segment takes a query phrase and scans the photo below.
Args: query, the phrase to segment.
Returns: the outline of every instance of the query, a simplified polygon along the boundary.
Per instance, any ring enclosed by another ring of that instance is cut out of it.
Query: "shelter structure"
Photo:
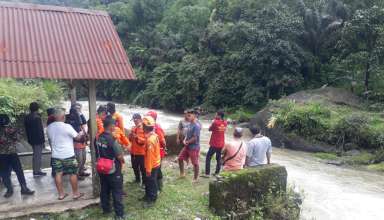
[[[87,82],[89,94],[89,102],[91,153],[92,157],[93,189],[94,197],[99,194],[99,183],[95,168],[95,154],[93,144],[96,132],[96,81],[112,79],[119,80],[135,80],[135,74],[110,17],[106,12],[102,11],[20,3],[0,2],[0,78],[7,78],[32,79],[30,78],[50,79],[83,80]]]

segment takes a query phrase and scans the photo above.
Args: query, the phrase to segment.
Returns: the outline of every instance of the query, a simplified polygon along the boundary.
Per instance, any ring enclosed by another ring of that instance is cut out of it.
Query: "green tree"
[[[372,79],[382,78],[382,72],[384,57],[384,10],[374,5],[372,8],[363,10],[356,11],[352,19],[346,23],[345,27],[343,30],[343,37],[340,44],[343,49],[342,60],[351,66],[345,66],[346,69],[351,69],[361,75],[362,75],[362,80],[364,87],[364,92],[368,92],[372,89],[371,84]]]

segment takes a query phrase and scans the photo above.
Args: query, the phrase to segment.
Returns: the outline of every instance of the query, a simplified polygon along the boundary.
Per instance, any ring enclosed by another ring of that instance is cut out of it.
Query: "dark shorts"
[[[195,149],[191,150],[187,148],[189,147],[184,147],[180,153],[179,156],[179,160],[189,161],[187,160],[190,158],[193,165],[199,165],[199,157],[200,149]]]
[[[71,157],[71,158],[64,159],[60,159],[52,158],[52,168],[55,173],[73,174],[77,174],[78,172],[78,164],[75,157]]]

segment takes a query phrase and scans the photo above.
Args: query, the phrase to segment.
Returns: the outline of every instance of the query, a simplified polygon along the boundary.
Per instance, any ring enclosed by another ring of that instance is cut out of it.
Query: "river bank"
[[[155,220],[176,219],[191,219],[195,220],[208,219],[220,219],[209,207],[209,183],[216,177],[206,178],[200,178],[199,182],[194,184],[192,182],[193,171],[191,166],[187,166],[187,174],[186,178],[179,178],[179,171],[175,156],[170,156],[165,159],[162,164],[162,168],[164,176],[164,181],[163,190],[159,195],[158,199],[154,207],[150,208],[143,208],[143,203],[137,200],[144,195],[144,189],[136,183],[133,183],[134,177],[129,161],[127,161],[126,165],[123,169],[124,175],[124,188],[128,195],[124,197],[124,202],[126,214],[126,219],[130,220],[141,219]],[[98,205],[92,205],[83,209],[56,213],[57,214],[35,214],[18,218],[18,220],[42,219],[59,220],[65,219],[70,220],[93,219],[108,220],[113,218],[113,214],[104,215]],[[289,188],[287,197],[281,200],[271,201],[264,207],[258,207],[258,211],[255,214],[255,219],[266,219],[281,220],[274,218],[267,217],[273,214],[287,215],[284,213],[290,213],[285,220],[295,220],[293,210],[297,213],[298,211],[295,205],[297,201],[297,195]],[[204,167],[204,156],[200,155],[201,167]]]
[[[304,152],[278,148],[274,148],[272,156],[272,162],[280,164],[287,167],[289,184],[295,186],[295,191],[304,192],[304,199],[301,219],[312,219],[327,220],[352,219],[361,220],[361,219],[374,220],[384,218],[382,211],[384,208],[384,176],[375,172],[370,172],[349,167],[331,165],[319,160],[314,157],[314,153]],[[175,132],[179,121],[182,119],[182,115],[169,113],[159,110],[159,123],[165,128],[167,132]],[[145,113],[148,109],[144,108],[130,109],[126,104],[117,105],[118,110],[123,114],[127,123],[125,127],[130,128],[130,118],[133,112]],[[208,129],[211,119],[202,119],[203,130],[201,134],[202,152],[207,151],[210,135]],[[230,125],[226,135],[229,139],[234,126]],[[249,140],[250,136],[246,128],[245,140]]]
[[[384,218],[382,211],[384,202],[384,176],[375,172],[369,172],[362,170],[349,167],[331,165],[316,158],[313,153],[274,148],[272,156],[272,162],[281,164],[287,168],[289,184],[294,186],[296,192],[303,192],[304,196],[303,207],[301,217],[303,219],[335,220],[344,219],[354,219],[358,220],[363,219],[374,220]],[[168,134],[175,132],[179,121],[182,119],[182,115],[169,113],[159,110],[159,121]],[[170,184],[174,201],[164,200],[164,207],[172,206],[179,207],[180,200],[177,195],[184,195],[194,190],[191,185],[184,191],[180,194],[179,190],[183,190],[187,183],[181,182],[177,182]],[[149,110],[147,108],[135,107],[123,104],[117,104],[118,111],[122,113],[126,123],[125,127],[130,128],[133,124],[131,120],[132,114],[136,112],[143,114]],[[210,121],[202,119],[203,127],[201,135],[202,152],[207,151],[210,134],[208,128]],[[82,211],[76,211],[76,215],[77,219],[88,219],[92,210],[97,212],[95,214],[100,214],[96,206]],[[206,196],[202,193],[208,191],[205,189],[200,193],[197,201],[186,203],[195,207],[202,207],[201,204],[207,204]],[[166,174],[173,180],[177,175],[177,165]],[[132,207],[127,210],[134,210],[137,204],[137,200],[130,198],[127,201]],[[127,190],[132,193],[141,193],[138,188],[128,185]],[[88,116],[87,108],[88,110],[87,102],[82,102],[85,116]],[[226,136],[230,139],[233,125],[230,125]],[[132,173],[128,167],[127,180],[129,182]],[[178,210],[170,209],[173,214],[177,215]],[[250,137],[247,132],[244,140],[248,140]],[[71,213],[63,213],[64,216],[71,216]],[[68,107],[70,103],[64,103],[64,107]],[[191,219],[190,215],[183,219]],[[204,160],[204,154],[202,153],[202,160]],[[98,104],[102,104],[106,102],[98,102]],[[207,209],[203,207],[202,212]],[[167,212],[165,208],[162,212]],[[214,167],[215,161],[211,167]],[[179,183],[181,187],[177,187]]]

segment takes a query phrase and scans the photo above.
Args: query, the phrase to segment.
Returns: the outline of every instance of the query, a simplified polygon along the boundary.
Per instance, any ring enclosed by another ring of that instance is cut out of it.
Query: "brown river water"
[[[293,186],[295,190],[303,193],[304,199],[302,214],[301,219],[338,220],[384,220],[384,175],[381,173],[376,173],[329,165],[316,160],[311,154],[303,152],[284,149],[274,148],[272,156],[272,162],[285,166],[288,172],[288,178],[289,184]],[[158,111],[158,121],[167,132],[175,132],[178,124],[182,117],[181,115]],[[149,110],[145,108],[134,107],[123,104],[118,104],[117,109],[124,117],[126,128],[130,128],[133,124],[131,118],[133,113],[139,113],[144,114]],[[202,120],[203,127],[201,135],[201,143],[203,149],[208,147],[210,133],[208,132],[209,120]],[[87,107],[87,102],[80,102],[83,104],[84,114],[88,116]],[[230,138],[230,133],[233,128],[229,128],[227,137]],[[70,106],[67,102],[65,105]],[[244,139],[249,139],[249,136]]]

